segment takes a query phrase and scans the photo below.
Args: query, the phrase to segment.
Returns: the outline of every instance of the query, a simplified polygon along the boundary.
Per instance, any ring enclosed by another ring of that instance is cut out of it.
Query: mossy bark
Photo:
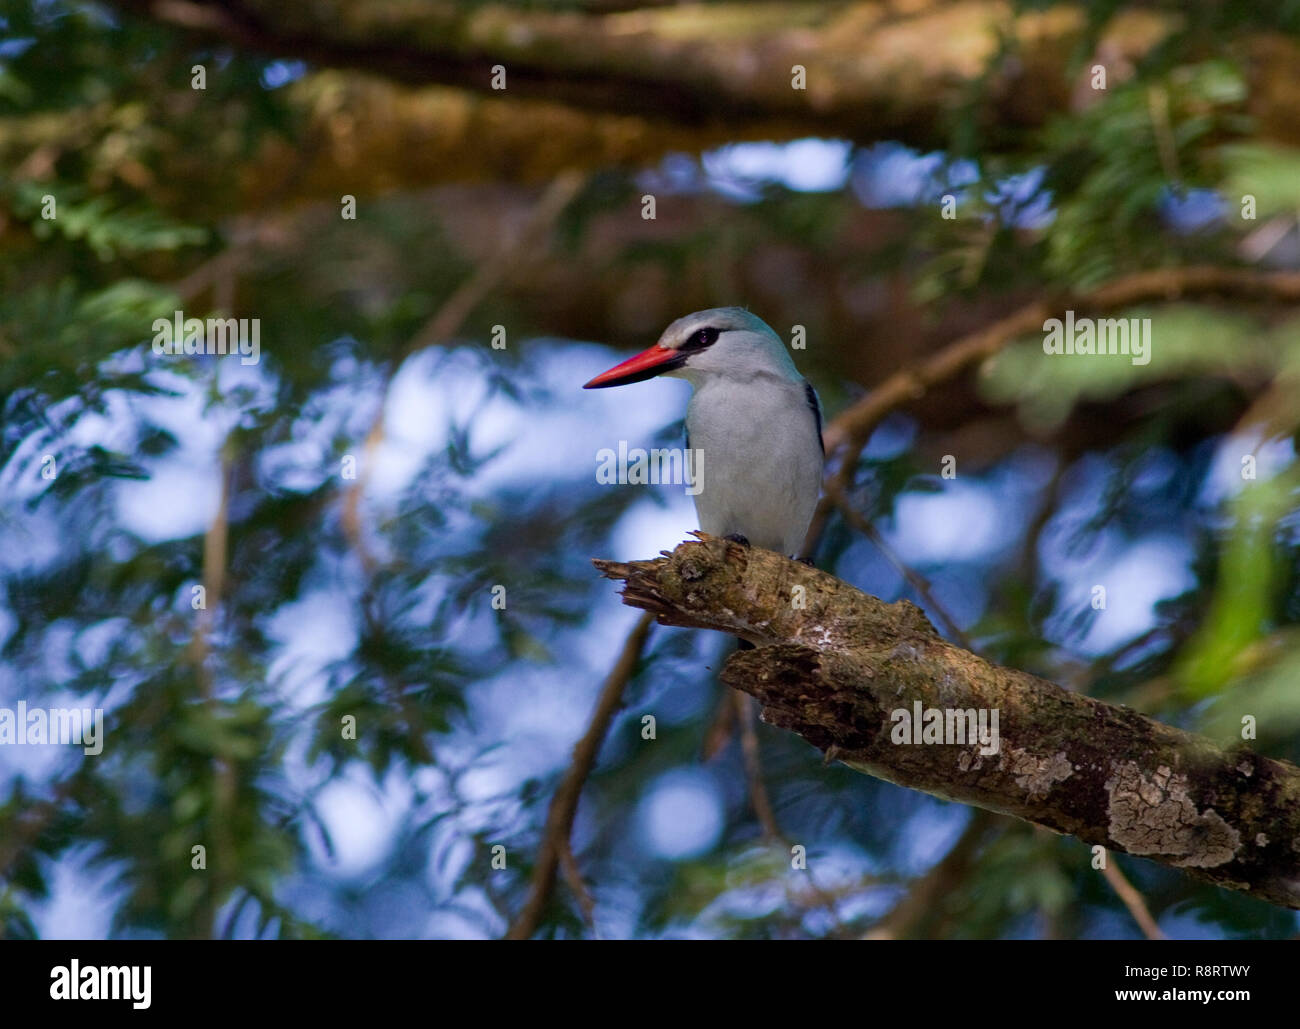
[[[916,606],[906,601],[886,604],[829,575],[778,555],[700,534],[700,542],[688,542],[652,561],[595,563],[605,576],[625,581],[624,602],[651,612],[664,624],[716,629],[745,638],[757,648],[733,654],[722,671],[722,681],[759,699],[765,722],[793,731],[849,767],[906,787],[1015,816],[1097,845],[1142,856],[1282,906],[1300,909],[1300,768],[1241,748],[1226,748],[1123,707],[1084,696],[1020,671],[999,667],[941,638]],[[913,713],[918,702],[924,710],[997,712],[997,752],[979,740],[931,744],[900,742],[901,711]]]

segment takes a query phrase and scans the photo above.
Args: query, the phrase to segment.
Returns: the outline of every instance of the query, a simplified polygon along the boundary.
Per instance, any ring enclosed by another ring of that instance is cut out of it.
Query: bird
[[[653,346],[586,382],[584,389],[615,387],[661,376],[685,379],[693,387],[685,418],[687,450],[703,456],[696,464],[703,480],[692,485],[700,530],[709,534],[799,557],[820,492],[824,459],[821,406],[815,389],[798,371],[781,338],[761,318],[741,307],[721,307],[692,313],[670,323]]]

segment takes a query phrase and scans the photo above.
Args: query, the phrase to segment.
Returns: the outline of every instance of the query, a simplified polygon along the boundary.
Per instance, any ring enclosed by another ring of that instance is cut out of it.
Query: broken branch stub
[[[940,637],[919,609],[908,601],[887,604],[817,570],[767,551],[696,533],[699,539],[651,561],[594,562],[603,575],[624,581],[623,602],[652,612],[663,624],[722,630],[752,642],[757,649],[733,653],[721,673],[722,681],[759,699],[764,721],[792,731],[854,769],[903,786],[1028,820],[1093,844],[1142,856],[1279,905],[1300,909],[1300,769],[1291,764],[1213,742],[1020,671],[998,667]]]

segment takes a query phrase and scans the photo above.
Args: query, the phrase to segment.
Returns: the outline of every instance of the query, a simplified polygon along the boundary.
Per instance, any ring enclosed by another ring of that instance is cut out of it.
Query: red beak
[[[656,345],[604,372],[587,382],[583,388],[587,389],[611,387],[642,381],[656,376],[684,365],[688,355],[677,350]]]

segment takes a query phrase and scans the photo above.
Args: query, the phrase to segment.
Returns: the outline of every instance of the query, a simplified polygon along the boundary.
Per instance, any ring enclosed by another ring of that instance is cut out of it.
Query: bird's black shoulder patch
[[[805,380],[805,398],[814,415],[819,446],[825,456],[824,443],[822,437],[822,415],[818,398],[815,390],[811,383]]]

